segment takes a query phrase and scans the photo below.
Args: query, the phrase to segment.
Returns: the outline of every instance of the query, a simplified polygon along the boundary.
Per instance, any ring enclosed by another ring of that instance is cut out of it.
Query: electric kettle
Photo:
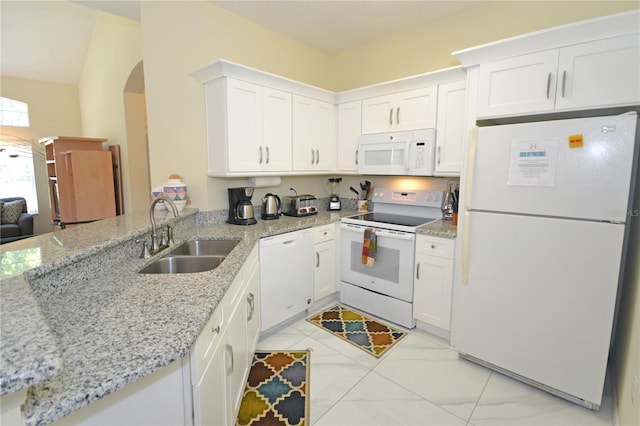
[[[281,211],[281,201],[278,195],[267,193],[264,197],[262,201],[262,209],[261,218],[265,220],[278,219],[280,215]]]

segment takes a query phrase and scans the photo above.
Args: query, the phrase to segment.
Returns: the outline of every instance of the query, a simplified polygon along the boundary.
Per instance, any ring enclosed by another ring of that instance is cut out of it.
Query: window
[[[31,146],[18,145],[5,141],[0,141],[0,198],[21,196],[26,199],[27,207],[30,214],[38,214],[38,205],[34,171],[33,152]]]
[[[34,161],[44,161],[44,155],[40,146],[28,140],[10,135],[5,133],[5,128],[16,127],[29,127],[28,104],[8,98],[0,97],[0,123],[3,127],[0,133],[0,197],[25,197],[29,213],[38,214],[38,205],[34,167]]]
[[[29,127],[28,105],[25,103],[4,97],[0,97],[0,125],[5,126],[25,127]]]

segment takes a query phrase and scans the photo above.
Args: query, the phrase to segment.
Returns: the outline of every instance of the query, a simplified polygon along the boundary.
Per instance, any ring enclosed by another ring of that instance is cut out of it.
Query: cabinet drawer
[[[423,254],[450,259],[453,259],[455,240],[451,239],[434,237],[424,236],[418,235],[416,242],[416,252]]]
[[[335,224],[330,224],[322,226],[314,228],[314,243],[318,243],[335,239]]]
[[[208,363],[208,358],[213,354],[214,350],[217,345],[219,338],[223,331],[222,329],[225,325],[223,323],[223,310],[219,308],[216,309],[198,338],[195,344],[195,360],[197,368],[197,377],[199,378],[204,372]]]

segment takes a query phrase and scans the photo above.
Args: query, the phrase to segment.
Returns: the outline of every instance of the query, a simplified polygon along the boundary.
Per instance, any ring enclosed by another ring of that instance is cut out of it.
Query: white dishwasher
[[[313,232],[311,228],[277,235],[260,239],[260,251],[261,331],[263,332],[306,310],[311,303],[313,297],[314,279],[314,263]]]

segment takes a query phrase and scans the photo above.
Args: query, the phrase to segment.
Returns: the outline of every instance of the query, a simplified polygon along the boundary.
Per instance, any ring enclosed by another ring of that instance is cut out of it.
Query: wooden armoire
[[[114,181],[114,163],[112,159],[112,151],[103,149],[103,144],[108,139],[59,136],[44,138],[39,141],[45,148],[47,170],[48,174],[52,224],[63,229],[70,225],[76,225],[116,216],[116,191]]]

